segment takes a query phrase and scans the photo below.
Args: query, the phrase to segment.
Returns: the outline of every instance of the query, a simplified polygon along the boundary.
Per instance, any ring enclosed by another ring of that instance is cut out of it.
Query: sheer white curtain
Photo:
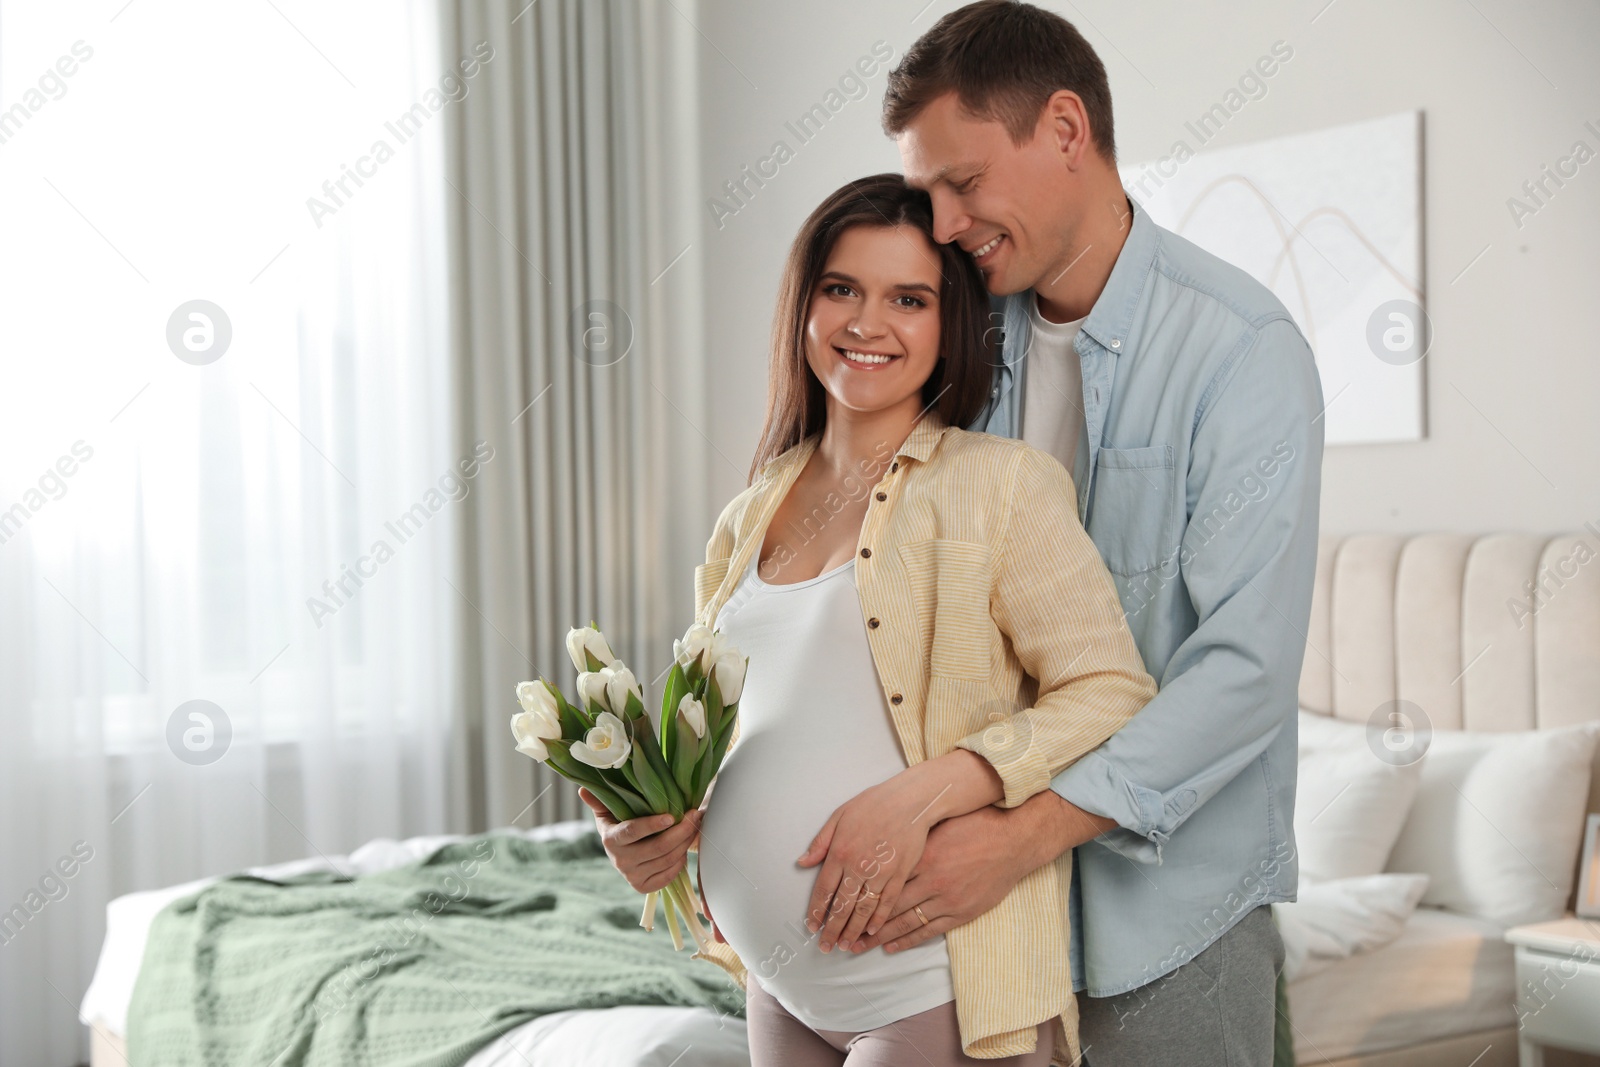
[[[450,421],[442,124],[474,82],[441,48],[430,2],[208,4],[194,0],[111,0],[83,5],[0,4],[0,11],[0,486],[0,1064],[70,1064],[87,1057],[75,1011],[99,952],[106,902],[117,894],[297,856],[339,854],[372,837],[466,829],[459,622],[469,607],[453,580],[464,500],[501,458],[488,441],[475,455]]]

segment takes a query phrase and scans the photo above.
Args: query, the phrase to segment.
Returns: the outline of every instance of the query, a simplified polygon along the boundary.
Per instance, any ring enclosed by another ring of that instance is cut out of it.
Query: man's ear
[[[1044,116],[1053,146],[1062,156],[1069,166],[1076,167],[1092,140],[1087,113],[1082,101],[1077,93],[1063,89],[1052,94],[1045,103]]]

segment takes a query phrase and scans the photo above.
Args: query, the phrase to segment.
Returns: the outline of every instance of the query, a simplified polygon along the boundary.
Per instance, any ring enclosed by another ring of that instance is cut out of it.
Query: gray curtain
[[[563,648],[569,626],[597,621],[654,699],[672,646],[692,615],[692,574],[708,536],[705,383],[695,203],[695,9],[692,3],[633,0],[444,0],[445,64],[493,50],[451,112],[452,348],[459,438],[463,451],[484,440],[497,450],[471,496],[456,594],[466,601],[464,738],[474,786],[472,826],[529,825],[589,815],[565,781],[514,751],[509,730],[516,682],[543,674],[572,696],[575,673]]]

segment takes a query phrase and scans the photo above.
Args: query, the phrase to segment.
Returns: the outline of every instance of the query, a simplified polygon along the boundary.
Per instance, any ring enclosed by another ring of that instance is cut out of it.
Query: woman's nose
[[[884,329],[881,318],[877,313],[867,309],[862,309],[851,321],[848,328],[850,332],[864,340],[883,335]]]

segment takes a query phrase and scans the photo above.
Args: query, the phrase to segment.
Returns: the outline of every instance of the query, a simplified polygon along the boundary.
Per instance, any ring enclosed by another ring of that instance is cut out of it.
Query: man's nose
[[[954,195],[944,190],[935,190],[931,195],[934,218],[933,235],[937,243],[946,244],[954,241],[970,228],[971,220],[961,209]]]

